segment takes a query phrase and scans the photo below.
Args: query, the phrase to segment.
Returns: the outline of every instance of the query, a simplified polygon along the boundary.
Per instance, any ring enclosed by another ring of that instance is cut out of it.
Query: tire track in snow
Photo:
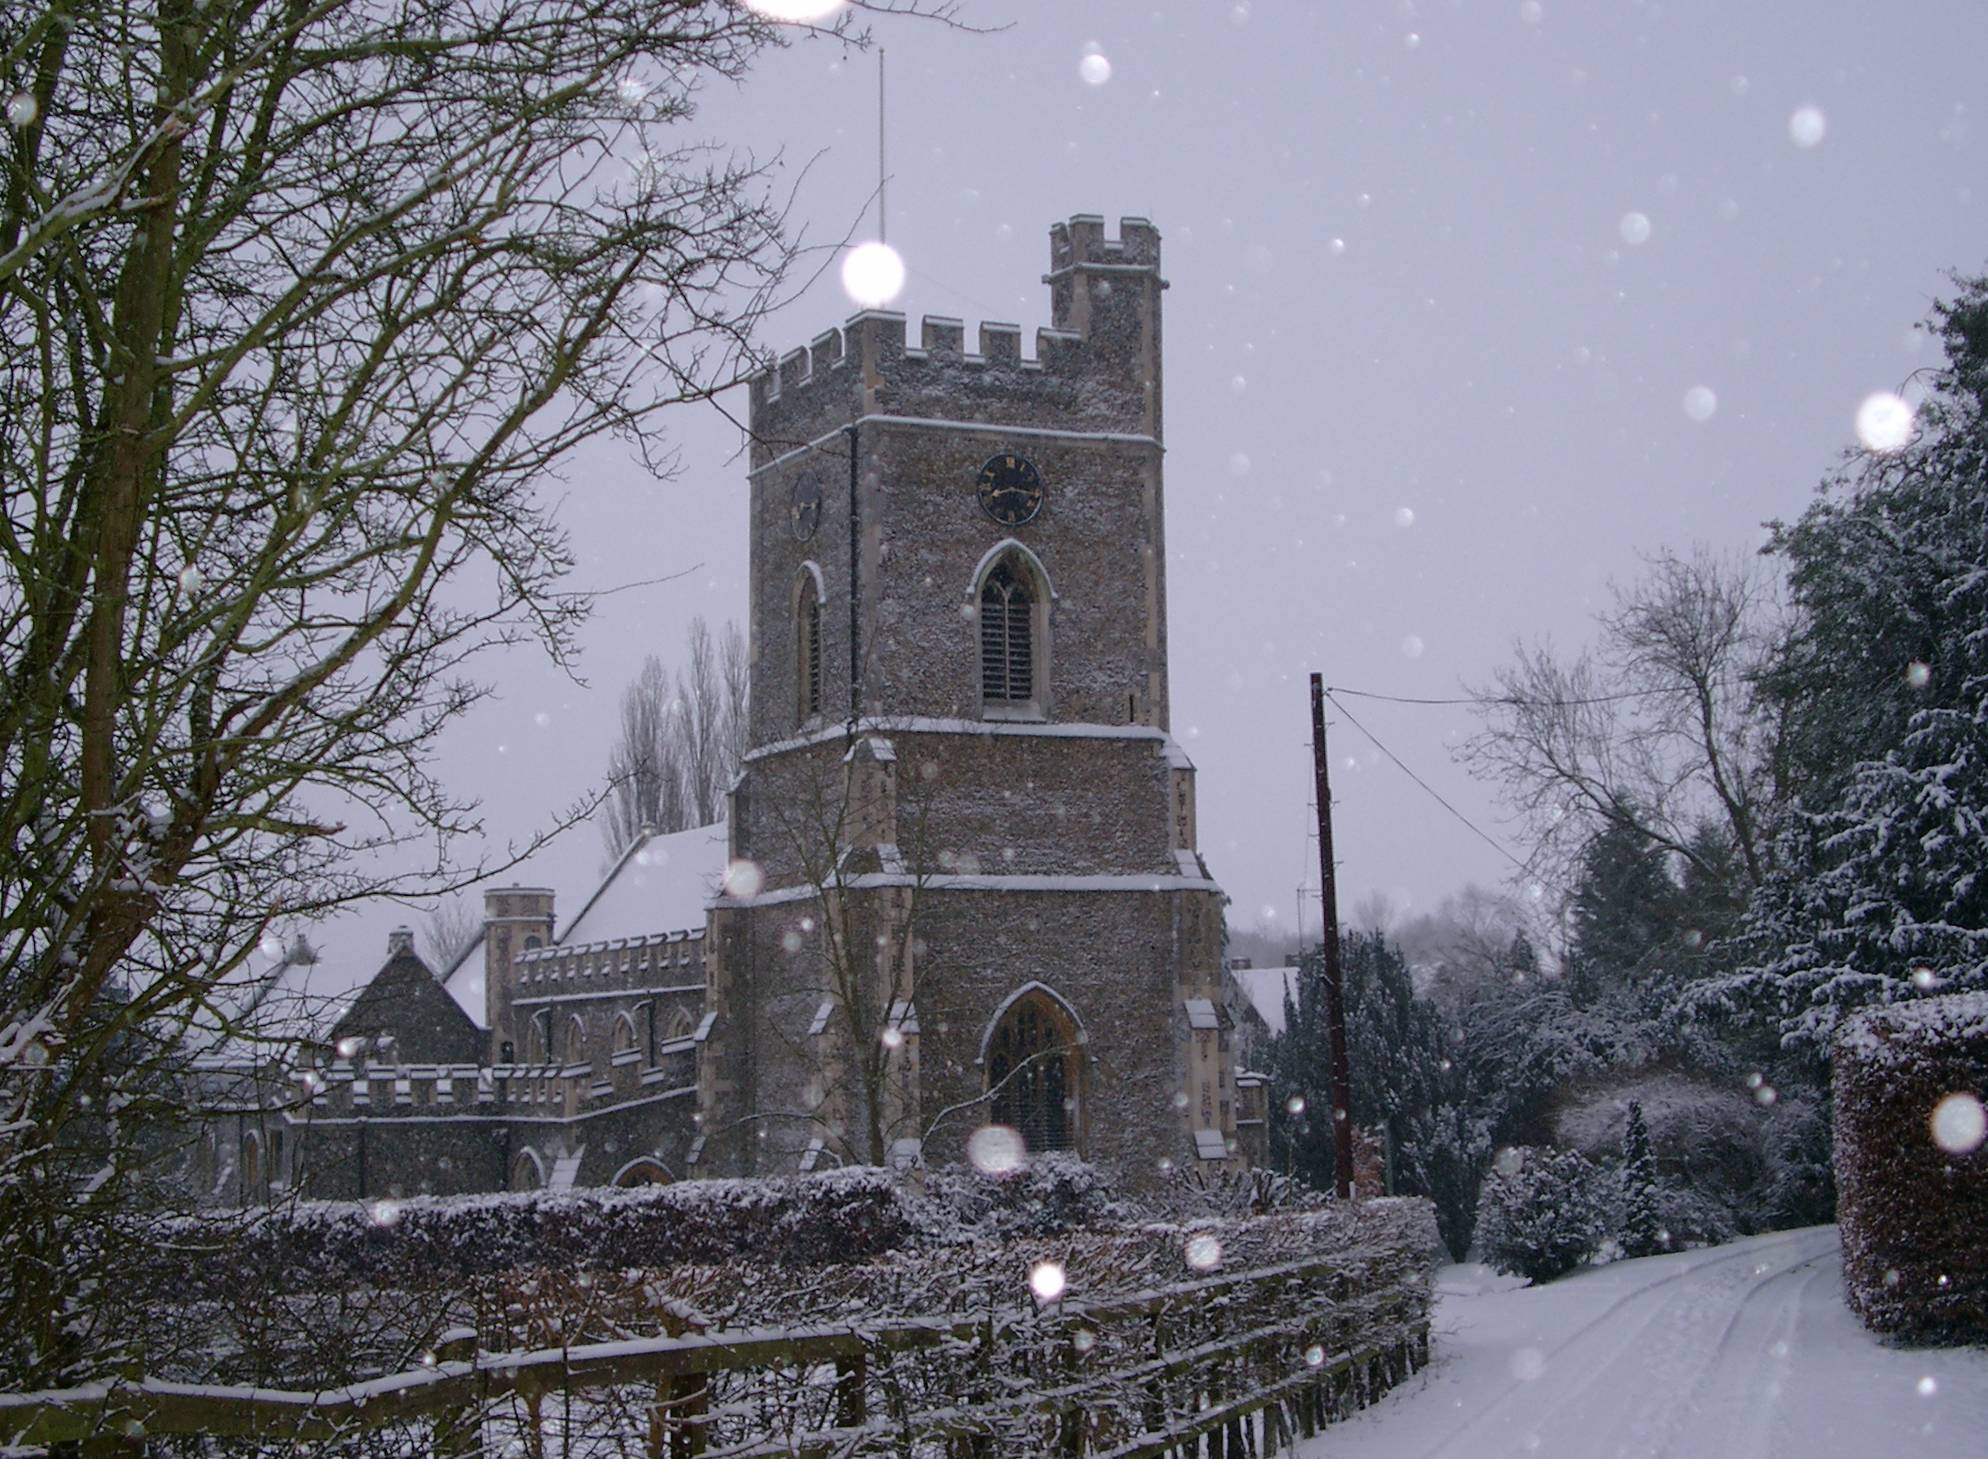
[[[1671,1313],[1673,1304],[1717,1269],[1758,1264],[1764,1255],[1787,1248],[1814,1246],[1818,1234],[1804,1232],[1742,1251],[1719,1250],[1621,1294],[1543,1353],[1538,1376],[1553,1375],[1550,1390],[1561,1396],[1543,1400],[1537,1381],[1515,1378],[1513,1384],[1428,1454],[1429,1459],[1447,1459],[1454,1455],[1482,1456],[1511,1419],[1532,1408],[1529,1439],[1575,1409],[1589,1407],[1597,1379]],[[1651,1310],[1637,1321],[1631,1310],[1648,1306]]]
[[[1811,1288],[1835,1275],[1835,1269],[1818,1265],[1829,1253],[1821,1253],[1799,1266],[1771,1278],[1749,1292],[1723,1334],[1719,1347],[1681,1412],[1690,1417],[1698,1429],[1716,1432],[1730,1459],[1769,1459],[1779,1446],[1774,1444],[1792,1365],[1796,1331]],[[1775,1308],[1756,1342],[1734,1341],[1746,1324],[1751,1306],[1771,1290],[1775,1292]],[[1705,1433],[1694,1434],[1684,1448],[1677,1447],[1683,1426],[1663,1452],[1690,1455],[1704,1452]],[[1722,1422],[1722,1415],[1736,1409],[1731,1424]]]
[[[1387,1447],[1389,1455],[1419,1454],[1431,1459],[1477,1459],[1496,1454],[1655,1455],[1649,1440],[1658,1437],[1625,1410],[1635,1409],[1666,1428],[1656,1410],[1681,1398],[1674,1387],[1653,1380],[1652,1360],[1672,1365],[1678,1386],[1688,1383],[1704,1369],[1693,1357],[1717,1345],[1703,1326],[1734,1317],[1722,1302],[1707,1309],[1708,1287],[1718,1292],[1722,1273],[1770,1264],[1773,1273],[1744,1273],[1738,1306],[1763,1284],[1757,1278],[1789,1272],[1827,1255],[1835,1247],[1833,1229],[1804,1231],[1676,1258],[1674,1268],[1612,1296],[1578,1324],[1530,1350],[1523,1347],[1509,1354],[1513,1364],[1494,1393],[1468,1394],[1455,1400],[1466,1411],[1450,1416],[1456,1422],[1425,1425],[1413,1448]],[[1439,1363],[1415,1389],[1390,1395],[1383,1406],[1434,1402],[1442,1373]],[[1360,1450],[1352,1428],[1321,1435],[1316,1456]],[[1591,1281],[1634,1280],[1640,1263],[1625,1263],[1594,1271]],[[1603,1431],[1624,1435],[1622,1440],[1606,1443]],[[1575,1289],[1560,1289],[1555,1296],[1573,1296]]]

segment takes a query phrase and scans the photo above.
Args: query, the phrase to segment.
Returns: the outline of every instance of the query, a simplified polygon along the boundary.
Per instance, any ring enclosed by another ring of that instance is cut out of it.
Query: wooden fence
[[[618,1454],[725,1459],[886,1454],[956,1459],[1088,1454],[1103,1459],[1201,1455],[1222,1459],[1273,1455],[1349,1408],[1360,1407],[1427,1360],[1427,1278],[1417,1262],[1349,1262],[1344,1256],[1231,1272],[1099,1300],[1032,1304],[978,1314],[692,1333],[521,1351],[482,1351],[470,1329],[449,1333],[422,1367],[322,1392],[186,1384],[142,1376],[65,1391],[0,1395],[0,1441],[88,1455],[142,1453],[147,1439],[200,1435],[211,1451],[475,1454],[522,1452],[531,1459]]]

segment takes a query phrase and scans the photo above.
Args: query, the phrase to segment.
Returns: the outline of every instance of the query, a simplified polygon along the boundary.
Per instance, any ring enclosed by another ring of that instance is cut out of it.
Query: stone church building
[[[319,1056],[272,1096],[267,1074],[223,1050],[206,1061],[210,1080],[238,1082],[230,1116],[211,1127],[204,1174],[218,1198],[255,1199],[276,1183],[327,1196],[367,1196],[784,1173],[842,1163],[955,1162],[989,1124],[1018,1132],[1027,1150],[1072,1149],[1138,1183],[1177,1167],[1263,1159],[1262,1081],[1238,1070],[1222,969],[1222,894],[1197,850],[1194,768],[1169,733],[1160,238],[1145,220],[1078,216],[1050,229],[1050,321],[1025,355],[1017,326],[982,323],[971,350],[960,320],[926,317],[914,346],[901,313],[867,311],[784,357],[750,385],[750,743],[722,826],[637,840],[563,930],[550,889],[493,888],[478,942],[454,968],[433,974],[400,936],[380,973],[314,1039]]]

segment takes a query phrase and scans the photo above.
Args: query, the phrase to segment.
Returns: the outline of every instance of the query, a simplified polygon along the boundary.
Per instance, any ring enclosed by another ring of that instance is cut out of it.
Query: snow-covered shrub
[[[1656,1250],[1667,1251],[1722,1244],[1742,1234],[1728,1203],[1714,1194],[1693,1187],[1660,1180],[1654,1190],[1654,1204],[1658,1225]]]
[[[1851,1307],[1874,1330],[1923,1338],[1978,1338],[1988,1334],[1988,1142],[1983,1103],[1988,1102],[1988,994],[1975,991],[1870,1009],[1845,1021],[1834,1048],[1835,1160],[1844,1272]]]
[[[1752,1216],[1755,1229],[1778,1229],[1826,1223],[1834,1220],[1836,1196],[1832,1159],[1830,1118],[1822,1094],[1783,1090],[1764,1127],[1765,1173]]]
[[[1184,1222],[1211,1216],[1239,1218],[1290,1210],[1320,1209],[1331,1199],[1329,1195],[1275,1171],[1264,1169],[1203,1171],[1197,1168],[1176,1169],[1164,1184],[1137,1197],[1136,1204],[1151,1218]]]
[[[1496,1270],[1526,1277],[1537,1284],[1565,1274],[1593,1254],[1611,1232],[1614,1180],[1577,1152],[1535,1148],[1505,1152],[1483,1186],[1476,1229],[1481,1258]]]
[[[1052,1235],[1119,1224],[1138,1215],[1123,1206],[1110,1173],[1065,1151],[1034,1154],[1014,1170],[998,1174],[986,1174],[969,1165],[936,1167],[925,1175],[925,1198],[916,1214],[919,1232],[926,1239],[1006,1239]]]
[[[1646,1068],[1615,1075],[1562,1092],[1552,1121],[1556,1142],[1574,1148],[1597,1162],[1618,1162],[1624,1148],[1632,1105],[1643,1112],[1670,1238],[1664,1249],[1715,1242],[1760,1227],[1768,1165],[1765,1112],[1739,1082],[1674,1068]]]

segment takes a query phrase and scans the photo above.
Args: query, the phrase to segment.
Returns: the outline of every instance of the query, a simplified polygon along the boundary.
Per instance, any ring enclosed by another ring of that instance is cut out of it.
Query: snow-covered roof
[[[1272,1035],[1281,1035],[1284,1030],[1284,1001],[1287,990],[1295,998],[1298,967],[1288,965],[1281,967],[1231,969],[1229,975],[1234,979]]]
[[[217,987],[210,996],[207,1008],[195,1019],[190,1038],[206,1045],[201,1058],[222,1063],[240,1061],[255,1062],[270,1057],[277,1046],[324,1037],[351,1002],[352,989],[339,996],[318,991],[334,978],[300,936],[283,955],[279,962],[259,972],[246,968]],[[260,953],[252,955],[252,962],[263,961]]]
[[[705,903],[718,889],[727,859],[727,830],[722,823],[664,835],[644,832],[628,848],[556,942],[563,946],[689,930],[701,930],[706,923]]]
[[[483,955],[485,933],[480,927],[475,936],[467,943],[454,962],[440,977],[445,988],[479,1029],[487,1029],[486,1014],[485,959]]]

